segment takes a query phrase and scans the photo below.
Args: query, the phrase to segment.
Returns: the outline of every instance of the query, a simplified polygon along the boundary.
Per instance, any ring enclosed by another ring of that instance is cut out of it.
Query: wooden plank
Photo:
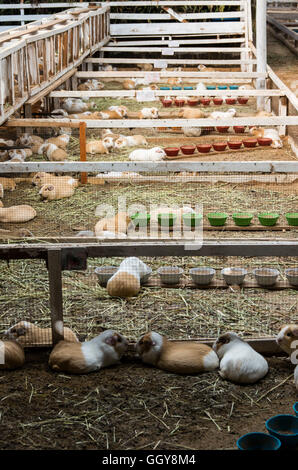
[[[201,97],[205,96],[214,97],[227,96],[231,97],[236,96],[236,97],[243,96],[248,97],[267,96],[284,96],[285,92],[277,89],[255,90],[203,90],[205,91],[195,89],[191,90],[169,90],[153,90],[156,97],[169,96],[183,96],[187,97],[192,96],[197,96]],[[136,90],[102,90],[89,90],[91,91],[73,90],[69,91],[63,90],[53,91],[49,94],[51,98],[58,98],[75,97],[79,98],[86,97],[94,98],[110,97],[110,98],[119,97],[136,97]]]
[[[170,14],[160,13],[126,13],[110,13],[110,19],[113,20],[149,20],[168,20],[173,18]],[[244,18],[244,12],[239,11],[231,12],[227,12],[197,13],[178,13],[181,19],[213,19],[220,18],[218,19],[227,18]]]
[[[214,72],[206,71],[208,72],[200,71],[196,72],[188,71],[168,71],[152,72],[136,71],[97,71],[77,72],[77,77],[80,78],[90,79],[91,78],[130,78],[135,77],[137,78],[150,77],[152,73],[161,80],[165,78],[176,77],[182,78],[186,78],[190,77],[199,79],[200,78],[233,78],[237,79],[244,78],[248,79],[263,78],[267,78],[267,72]]]
[[[113,47],[136,46],[148,46],[150,47],[158,45],[166,46],[171,47],[172,40],[136,40],[126,41],[113,38],[107,45],[107,47]],[[179,47],[182,45],[187,45],[208,44],[206,45],[215,44],[221,44],[228,43],[226,44],[238,43],[242,43],[246,40],[241,36],[234,38],[221,38],[199,39],[185,39],[181,38],[177,39],[179,43]],[[119,58],[118,60],[120,61],[123,59]],[[149,61],[151,59],[145,59]],[[181,63],[185,63],[182,60]],[[153,62],[154,59],[150,61]],[[224,62],[229,62],[228,60]],[[143,57],[142,60],[143,63]]]
[[[73,76],[77,72],[77,68],[73,68],[61,77],[46,88],[41,91],[32,97],[27,101],[27,104],[31,104],[32,105],[49,94],[51,93],[51,91],[55,89],[62,84],[67,80]]]
[[[244,33],[245,29],[243,22],[234,22],[209,22],[173,23],[129,23],[125,24],[121,23],[110,25],[110,33],[112,37],[114,36],[129,35],[133,36],[156,35],[181,34],[185,35],[190,34],[240,34]]]
[[[102,161],[92,162],[76,162],[72,161],[58,162],[53,162],[44,161],[40,162],[28,162],[0,163],[0,173],[27,173],[44,171],[47,172],[59,172],[63,173],[74,172],[96,172],[96,173],[113,171],[124,172],[124,171],[152,173],[185,171],[189,172],[226,173],[236,172],[247,173],[298,173],[298,161],[235,161],[226,161],[220,162],[214,161],[206,162],[182,161],[142,162],[120,161],[106,162]]]
[[[209,0],[202,1],[192,0],[187,0],[187,5],[190,6],[239,6],[245,4],[245,0],[217,0],[213,1]],[[130,6],[134,7],[137,6],[156,6],[156,0],[146,1],[140,1],[136,0],[130,1],[124,1],[109,1],[110,7],[123,6]],[[158,0],[158,6],[185,6],[186,4],[185,0],[176,0],[172,1],[164,0]]]
[[[240,65],[242,61],[240,59],[230,60],[225,59],[223,60],[201,59],[168,59],[167,57],[166,61],[168,65],[197,65],[201,64],[210,65]],[[157,60],[152,58],[152,59],[145,58],[139,59],[118,57],[120,58],[103,58],[105,57],[97,58],[91,58],[84,59],[86,63],[111,64],[135,64],[141,63],[153,63]],[[255,58],[254,60],[246,61],[243,63],[256,63]]]
[[[106,47],[106,46],[102,48],[102,52],[122,52],[145,53],[150,52],[163,53],[164,52],[163,57],[168,55],[172,55],[176,53],[188,53],[192,54],[197,53],[210,53],[208,52],[217,53],[224,53],[222,54],[231,53],[237,53],[250,52],[244,48],[230,47],[200,47],[178,47],[166,48],[156,47],[125,47],[125,49],[119,46],[115,47]],[[169,54],[165,54],[165,52],[169,52]],[[111,34],[112,37],[112,31]]]
[[[59,341],[64,339],[63,326],[63,309],[62,286],[61,256],[61,250],[54,248],[49,248],[48,253],[48,266],[49,284],[50,306],[51,317],[52,333],[53,345],[57,344]]]

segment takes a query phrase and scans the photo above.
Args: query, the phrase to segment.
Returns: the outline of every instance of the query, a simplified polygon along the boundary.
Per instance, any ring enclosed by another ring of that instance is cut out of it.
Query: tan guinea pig
[[[54,183],[56,184],[44,184],[41,188],[39,192],[41,199],[49,201],[56,200],[68,197],[71,197],[74,193],[74,186],[66,184],[58,184]]]
[[[82,343],[73,343],[66,341],[62,341],[57,344],[52,351],[49,358],[49,366],[54,370],[59,371],[63,371],[76,374],[81,374],[99,370],[104,367],[107,367],[119,363],[120,359],[127,349],[128,343],[123,336],[112,330],[106,330],[96,337],[89,341]]]
[[[12,178],[4,177],[0,177],[0,184],[2,184],[4,190],[8,190],[13,191],[16,189],[16,183],[14,179]]]
[[[282,326],[276,338],[277,343],[283,351],[290,355],[296,350],[298,350],[298,324],[288,324]]]
[[[105,218],[100,220],[96,223],[94,231],[96,236],[101,232],[104,231],[111,231],[116,233],[121,232],[126,234],[127,232],[127,228],[131,220],[127,213],[125,212],[119,212],[116,216],[109,218]]]
[[[1,209],[0,207],[0,222],[11,223],[17,223],[30,221],[32,219],[37,216],[35,209],[28,205],[16,205],[18,206],[13,206],[6,208],[2,207]]]
[[[144,363],[150,364],[160,369],[179,374],[195,374],[207,371],[212,371],[218,368],[219,364],[218,358],[215,352],[208,345],[192,342],[168,341],[166,337],[156,332],[149,332],[140,338],[136,346],[136,351]]]
[[[109,150],[107,146],[103,141],[104,140],[95,140],[88,142],[86,145],[86,151],[87,153],[96,154],[109,154]]]
[[[186,107],[185,107],[178,112],[178,117],[184,118],[187,119],[194,119],[205,118],[206,116],[206,114],[202,111],[199,109],[194,109]]]
[[[25,356],[24,352],[23,347],[14,341],[0,341],[0,370],[7,369],[14,369],[22,367],[25,362]]]

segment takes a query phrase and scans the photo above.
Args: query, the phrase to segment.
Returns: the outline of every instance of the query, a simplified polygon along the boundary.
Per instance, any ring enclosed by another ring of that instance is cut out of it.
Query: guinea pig
[[[32,185],[35,186],[41,187],[45,184],[66,184],[70,185],[74,187],[78,187],[79,183],[78,179],[68,176],[56,176],[49,173],[43,172],[38,172],[33,176],[32,181]]]
[[[1,207],[0,210],[0,222],[11,223],[16,223],[25,222],[29,221],[34,218],[37,214],[34,208],[33,208],[29,205],[15,205],[17,206],[6,207],[8,208]]]
[[[86,151],[87,153],[96,154],[109,154],[109,150],[107,145],[106,144],[103,140],[91,140],[93,141],[89,141],[86,145]]]
[[[160,161],[164,159],[166,155],[165,151],[160,147],[153,147],[155,148],[147,149],[137,149],[132,151],[128,156],[129,160],[136,161]]]
[[[217,354],[220,360],[220,371],[219,373],[221,377],[236,383],[255,383],[266,375],[268,371],[268,364],[264,357],[255,351],[248,343],[243,340],[234,332],[228,332],[219,337],[213,345],[213,349]]]
[[[289,356],[296,350],[298,350],[298,324],[288,324],[282,326],[276,338],[277,343],[283,351],[285,351]]]
[[[63,161],[67,159],[67,153],[63,149],[52,143],[45,143],[39,148],[39,152],[41,152],[45,154],[50,161]]]
[[[0,182],[2,185],[4,190],[8,190],[13,191],[16,189],[16,181],[12,178],[4,177],[0,177]]]
[[[139,110],[138,117],[140,119],[157,119],[159,116],[158,112],[158,108],[154,107],[150,108],[142,108],[140,112]]]
[[[194,119],[205,118],[206,116],[206,114],[202,111],[199,109],[187,107],[183,108],[178,112],[178,117],[188,119]]]
[[[39,192],[40,198],[43,200],[51,201],[52,200],[56,200],[68,197],[71,197],[74,193],[74,186],[70,184],[63,184],[59,183],[58,185],[55,181],[55,184],[49,183],[44,184],[41,188]]]
[[[0,370],[6,369],[7,370],[12,369],[16,369],[22,367],[25,362],[25,356],[24,351],[22,346],[15,341],[9,341],[0,341]]]
[[[16,341],[23,346],[29,345],[40,344],[48,344],[52,342],[52,328],[41,328],[34,324],[30,322],[26,321],[21,321],[6,330],[5,335],[8,339]],[[78,339],[74,332],[68,327],[63,328],[64,339],[70,342],[78,342]]]
[[[104,218],[100,220],[96,223],[94,231],[96,236],[103,231],[111,231],[116,233],[120,232],[126,234],[128,226],[131,221],[131,220],[127,213],[125,212],[119,212],[119,213],[114,216],[115,217],[108,218]]]
[[[61,135],[47,139],[46,143],[51,143],[55,145],[60,148],[64,149],[65,150],[68,144],[70,139],[70,135],[68,134],[61,134]]]
[[[127,90],[130,90],[135,89],[136,85],[136,80],[134,79],[127,79],[123,81],[123,88]]]
[[[161,369],[179,374],[195,374],[207,371],[212,371],[218,368],[219,364],[218,358],[215,352],[208,345],[192,342],[172,341],[168,341],[166,337],[156,332],[149,332],[140,338],[136,346],[136,351],[144,363],[150,364]]]
[[[218,120],[228,119],[233,117],[236,116],[236,110],[233,108],[232,108],[225,112],[215,111],[210,114],[209,117],[210,118]]]
[[[75,374],[83,374],[98,370],[119,363],[120,359],[127,349],[128,343],[126,339],[120,334],[112,330],[106,330],[91,340],[81,343],[73,343],[66,341],[60,341],[53,349],[49,358],[49,366],[56,371],[63,371]]]
[[[127,117],[128,111],[127,107],[123,106],[114,106],[116,105],[108,107],[108,110],[117,112],[122,118]]]
[[[137,257],[128,257],[121,263],[116,273],[111,277],[107,283],[107,290],[109,295],[119,297],[126,298],[134,296],[139,292],[141,285],[140,281],[143,276],[148,273],[148,266],[144,263]]]

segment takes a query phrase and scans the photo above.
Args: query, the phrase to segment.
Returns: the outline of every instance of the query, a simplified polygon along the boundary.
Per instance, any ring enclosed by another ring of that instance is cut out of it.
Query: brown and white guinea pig
[[[102,231],[108,231],[116,233],[122,233],[126,234],[128,226],[131,221],[131,219],[128,214],[129,213],[123,212],[119,212],[119,213],[114,216],[115,217],[108,218],[104,218],[100,220],[96,223],[94,231],[96,236],[100,235]]]
[[[25,356],[24,351],[22,346],[15,341],[0,341],[0,370],[6,369],[6,370],[19,368],[23,366],[25,362]]]
[[[70,197],[74,194],[74,186],[73,186],[69,184],[63,184],[59,183],[58,185],[55,181],[55,184],[49,183],[44,184],[40,189],[39,194],[41,199],[47,201],[58,200],[63,198]]]
[[[127,107],[122,105],[120,106],[114,106],[116,105],[108,107],[108,110],[117,112],[122,118],[123,118],[127,117],[128,113],[128,109]]]
[[[124,260],[120,265],[116,273],[111,277],[107,283],[107,291],[110,296],[125,298],[128,298],[136,295],[139,291],[141,287],[141,278],[148,273],[148,266],[144,263],[137,257],[129,257]]]
[[[86,145],[86,151],[87,153],[96,154],[109,154],[109,150],[108,147],[103,140],[91,140],[93,141],[89,141]]]
[[[49,366],[56,371],[63,371],[76,374],[83,374],[98,370],[118,363],[127,349],[128,343],[126,339],[120,334],[112,330],[106,330],[91,340],[81,343],[71,343],[67,341],[62,341],[57,344],[52,351],[49,358]]]
[[[13,191],[16,189],[16,183],[15,179],[6,177],[0,177],[0,182],[2,185],[4,190],[8,190]]]
[[[70,185],[74,187],[78,187],[79,183],[78,179],[68,176],[56,176],[49,173],[43,172],[38,172],[33,176],[32,181],[32,185],[34,186],[41,187],[45,184],[66,184]]]
[[[21,321],[9,328],[5,333],[5,335],[8,339],[16,341],[23,346],[34,344],[50,344],[52,341],[52,328],[41,328],[28,321]],[[64,335],[64,339],[70,342],[77,342],[79,341],[77,337],[73,331],[69,327],[64,327],[63,330]]]
[[[34,208],[29,205],[15,205],[17,206],[6,207],[8,208],[1,207],[0,210],[0,222],[9,223],[18,223],[25,222],[29,221],[34,218],[37,214]]]
[[[123,119],[124,117],[123,115],[124,111],[122,110],[116,109],[118,110],[111,110],[107,109],[109,110],[104,110],[99,112],[99,119]]]
[[[69,134],[62,134],[56,137],[52,137],[46,140],[46,143],[51,143],[64,150],[66,149],[68,144],[69,144],[70,136]]]
[[[35,144],[40,144],[40,145],[44,143],[44,141],[41,137],[34,135],[29,135],[28,133],[24,133],[20,135],[20,137],[16,140],[16,144],[18,145],[31,146]]]
[[[186,108],[182,108],[178,113],[178,117],[184,118],[187,119],[194,119],[205,118],[206,116],[206,114],[202,111],[199,109],[195,109],[188,107],[184,107]]]
[[[39,151],[46,155],[49,160],[52,161],[65,161],[67,158],[67,153],[61,148],[52,143],[45,143],[40,147]]]
[[[170,77],[169,79],[168,77],[167,84],[174,86],[177,86],[181,84],[182,82],[182,78],[178,77]]]
[[[149,63],[140,63],[135,65],[137,66],[136,67],[142,70],[143,71],[147,71],[149,72],[153,70],[153,64]]]
[[[134,79],[127,79],[123,81],[123,88],[127,90],[130,90],[135,89],[136,85],[136,80]]]
[[[195,374],[207,371],[212,371],[218,368],[219,364],[218,358],[215,352],[208,345],[192,342],[172,341],[168,341],[166,337],[156,332],[149,332],[140,338],[136,346],[136,351],[144,363],[150,364],[161,369],[179,374]]]
[[[263,378],[268,373],[268,364],[262,355],[258,353],[246,342],[233,332],[229,332],[220,336],[213,345],[213,349],[217,354],[220,360],[220,376],[225,379],[237,383],[254,383]]]
[[[115,148],[118,149],[124,148],[126,147],[130,147],[142,145],[146,146],[149,144],[148,143],[145,137],[141,135],[135,135],[131,136],[122,136],[115,140]]]
[[[138,116],[139,119],[156,119],[159,117],[158,108],[154,107],[150,108],[147,107],[143,108],[139,111]]]
[[[283,351],[290,355],[289,356],[296,350],[298,350],[298,324],[288,324],[282,326],[276,338],[277,343]]]
[[[271,147],[276,148],[282,148],[283,144],[280,136],[277,130],[275,129],[269,128],[271,129],[254,127],[249,130],[250,134],[251,134],[258,138],[263,137],[272,139],[272,142]]]

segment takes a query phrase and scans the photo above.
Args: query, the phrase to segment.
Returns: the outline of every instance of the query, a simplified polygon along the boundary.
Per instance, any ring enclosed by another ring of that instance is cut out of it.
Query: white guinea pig
[[[158,147],[155,147],[151,149],[137,149],[131,152],[129,156],[129,159],[133,161],[159,161],[163,160],[166,155],[166,154],[162,148]]]
[[[248,344],[243,340],[234,332],[228,332],[219,337],[213,345],[213,348],[217,354],[220,360],[220,373],[221,377],[236,383],[255,383],[266,375],[268,371],[268,362]]]
[[[202,372],[215,370],[219,365],[219,361],[215,352],[208,345],[193,342],[169,341],[163,336],[156,332],[150,332],[140,338],[136,346],[136,350],[142,361],[164,370],[180,374],[193,374]]]
[[[153,107],[151,108],[142,108],[138,115],[139,119],[157,119],[159,115],[158,112],[158,108]]]
[[[112,330],[106,330],[96,337],[89,341],[82,343],[73,343],[66,341],[61,341],[55,346],[50,355],[49,360],[49,365],[53,370],[60,371],[64,371],[76,374],[81,374],[90,372],[119,363],[120,359],[127,349],[128,343],[124,337],[118,333]]]

